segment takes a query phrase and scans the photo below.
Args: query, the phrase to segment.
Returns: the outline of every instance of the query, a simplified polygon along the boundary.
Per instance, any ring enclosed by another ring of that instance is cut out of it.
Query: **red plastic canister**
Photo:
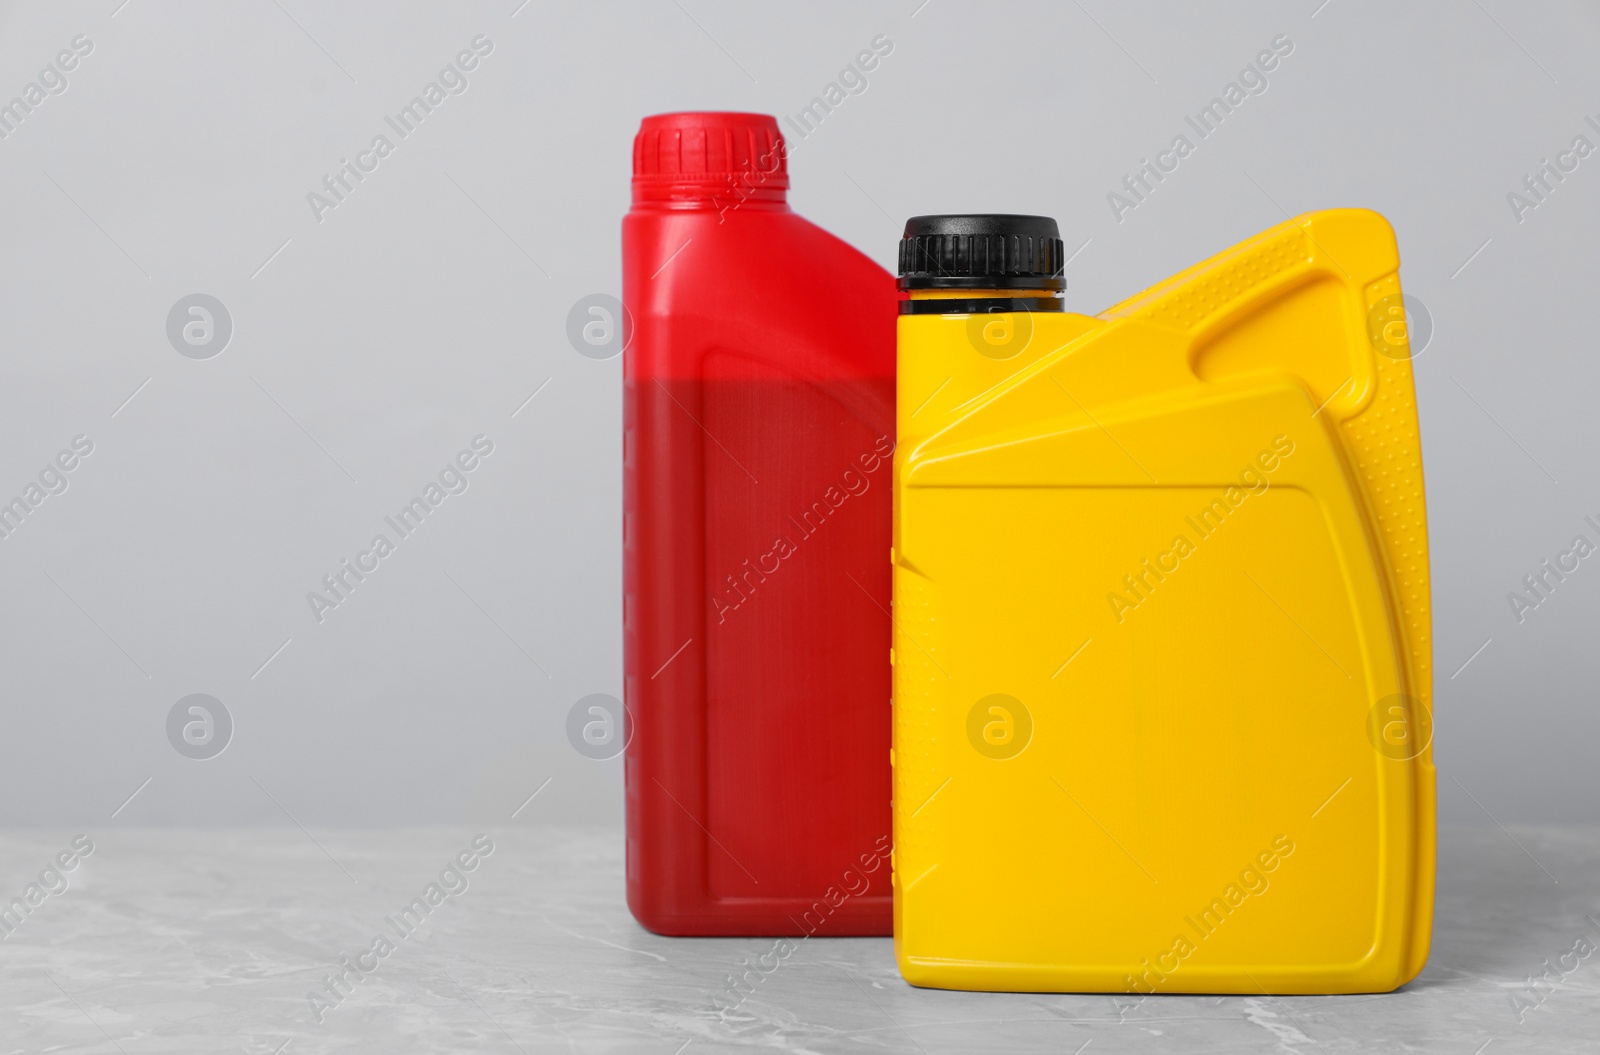
[[[736,113],[676,113],[645,118],[635,141],[631,210],[623,223],[624,303],[632,330],[625,354],[625,689],[630,725],[626,752],[627,900],[636,918],[654,932],[682,935],[881,935],[890,933],[890,541],[897,291],[892,277],[857,250],[789,211],[786,147],[771,116]]]

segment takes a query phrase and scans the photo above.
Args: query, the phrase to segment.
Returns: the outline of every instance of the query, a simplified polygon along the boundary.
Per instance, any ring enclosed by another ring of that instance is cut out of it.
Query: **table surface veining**
[[[131,830],[87,834],[93,849],[68,871],[48,872],[78,832],[0,832],[0,900],[33,895],[38,902],[0,943],[0,1053],[313,1052],[618,1052],[678,1055],[753,1049],[783,1052],[1060,1053],[1432,1052],[1487,1055],[1600,1051],[1600,958],[1570,952],[1600,945],[1600,829],[1550,827],[1451,829],[1441,833],[1438,896],[1431,960],[1418,980],[1395,994],[1346,997],[1152,997],[955,993],[910,988],[898,976],[889,939],[810,939],[740,993],[729,980],[774,947],[772,939],[667,939],[637,927],[623,903],[621,837],[615,830],[523,827],[487,831],[491,853],[472,850],[477,829],[311,830],[283,829]],[[474,867],[440,875],[464,851]],[[354,979],[328,990],[330,974]]]

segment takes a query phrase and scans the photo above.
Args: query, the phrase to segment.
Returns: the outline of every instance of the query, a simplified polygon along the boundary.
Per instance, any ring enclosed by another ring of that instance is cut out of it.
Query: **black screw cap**
[[[899,251],[899,288],[903,290],[926,289],[1002,289],[1063,290],[1067,286],[1063,275],[1064,247],[1055,219],[1042,216],[999,214],[945,214],[913,217],[907,221]]]

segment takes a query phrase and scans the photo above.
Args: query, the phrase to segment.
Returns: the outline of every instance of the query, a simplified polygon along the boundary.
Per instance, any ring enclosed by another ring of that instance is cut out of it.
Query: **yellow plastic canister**
[[[1017,217],[918,218],[908,228],[911,300],[901,317],[893,563],[895,956],[911,984],[957,989],[1085,992],[1330,993],[1389,991],[1417,976],[1429,952],[1435,854],[1429,572],[1420,443],[1394,233],[1382,216],[1360,209],[1309,213],[1258,235],[1094,317],[1052,310],[1050,285],[1025,276],[1059,274],[1060,242],[1016,235]]]

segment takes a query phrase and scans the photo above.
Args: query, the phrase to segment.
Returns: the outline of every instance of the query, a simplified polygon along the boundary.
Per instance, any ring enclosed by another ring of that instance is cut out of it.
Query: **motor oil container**
[[[1418,974],[1429,951],[1434,868],[1429,569],[1419,437],[1395,239],[1385,219],[1366,210],[1308,213],[1254,237],[1094,317],[1062,311],[1061,245],[1054,220],[1014,216],[928,216],[909,221],[901,247],[898,436],[895,471],[894,678],[895,947],[901,973],[914,985],[977,990],[1230,993],[1330,993],[1390,991]]]
[[[627,896],[634,917],[654,932],[679,935],[888,935],[891,931],[890,844],[889,567],[894,409],[895,278],[857,251],[789,210],[786,148],[772,116],[736,113],[678,113],[645,118],[635,141],[631,209],[623,223],[623,292],[629,332],[624,353],[624,526]]]

